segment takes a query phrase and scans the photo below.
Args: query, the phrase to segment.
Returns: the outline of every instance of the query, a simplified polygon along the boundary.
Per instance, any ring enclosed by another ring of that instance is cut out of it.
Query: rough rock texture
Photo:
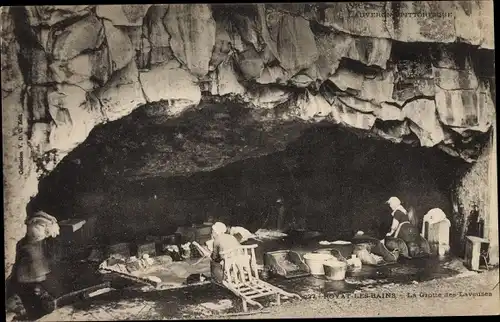
[[[484,48],[493,49],[494,45],[493,29],[491,27],[493,20],[493,1],[472,1],[468,2],[458,1],[407,1],[405,2],[384,2],[344,3],[328,4],[323,13],[324,18],[314,17],[314,19],[319,19],[322,24],[353,35],[381,38],[388,38],[399,41],[408,42],[438,42],[449,43],[459,40],[474,45],[478,45]],[[370,18],[370,25],[366,22]]]
[[[479,206],[480,218],[485,219],[485,226],[484,237],[490,240],[490,250],[489,248],[490,262],[493,265],[498,265],[499,261],[498,230],[498,202],[497,173],[497,136],[496,129],[491,130],[491,136],[487,146],[485,147],[486,151],[460,181],[456,190],[457,198],[463,207],[463,222],[467,222],[467,218],[471,211],[473,202]],[[477,187],[486,187],[483,189],[477,189]],[[466,237],[462,234],[461,238]]]
[[[29,198],[37,193],[37,179],[34,164],[32,160],[32,152],[28,143],[28,109],[25,97],[26,91],[18,63],[19,45],[13,33],[13,18],[8,10],[4,8],[1,12],[2,27],[1,34],[1,43],[2,65],[1,73],[2,81],[2,115],[4,190],[4,217],[5,237],[4,256],[6,272],[5,278],[9,275],[15,258],[15,249],[16,243],[24,234],[26,230],[24,223],[26,212],[25,208]]]
[[[180,64],[175,60],[155,66],[150,70],[145,72],[141,72],[139,78],[148,102],[154,102],[162,100],[175,101],[176,105],[180,109],[198,104],[201,98],[201,92],[199,87],[196,83],[197,79],[187,71],[181,68]]]
[[[7,239],[16,240],[23,233],[17,227],[26,213],[21,205],[36,192],[35,170],[39,177],[52,170],[65,155],[85,139],[94,126],[121,118],[144,104],[163,101],[156,109],[154,104],[149,107],[148,113],[173,117],[199,103],[203,95],[221,96],[247,103],[249,108],[270,110],[265,120],[312,122],[326,121],[368,131],[388,140],[438,148],[472,162],[476,160],[480,151],[473,142],[488,130],[494,115],[493,9],[491,1],[444,1],[440,2],[404,2],[248,5],[232,6],[200,4],[194,5],[87,5],[2,8],[2,97],[4,109],[4,144],[7,148],[4,162],[14,167],[4,169],[7,185],[17,183],[5,193],[17,196],[16,206],[6,203],[6,218],[19,218],[9,231]],[[16,168],[22,158],[23,175]]]
[[[168,12],[164,18],[164,23],[170,36],[170,45],[174,54],[180,62],[186,65],[193,75],[202,77],[207,74],[213,48],[215,44],[215,21],[213,20],[210,6],[206,4],[184,5],[174,5],[169,6]]]

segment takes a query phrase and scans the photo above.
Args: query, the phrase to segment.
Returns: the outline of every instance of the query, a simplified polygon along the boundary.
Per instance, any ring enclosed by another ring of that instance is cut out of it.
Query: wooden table
[[[480,259],[483,253],[487,253],[489,245],[489,240],[475,236],[466,236],[465,264],[470,270],[478,271],[480,266]]]

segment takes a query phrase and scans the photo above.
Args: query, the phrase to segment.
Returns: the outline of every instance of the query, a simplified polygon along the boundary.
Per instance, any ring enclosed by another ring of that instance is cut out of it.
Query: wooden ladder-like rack
[[[255,249],[259,245],[243,245],[237,248],[226,251],[221,253],[224,269],[224,274],[223,285],[243,300],[243,312],[249,311],[247,304],[251,304],[263,309],[263,305],[255,300],[259,298],[270,296],[276,296],[277,305],[281,305],[281,296],[290,298],[292,297],[301,298],[299,295],[287,292],[260,279],[257,268]]]

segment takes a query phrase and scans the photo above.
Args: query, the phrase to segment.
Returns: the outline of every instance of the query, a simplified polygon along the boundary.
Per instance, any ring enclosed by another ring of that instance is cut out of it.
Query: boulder
[[[121,31],[124,35],[127,35],[130,40],[131,45],[136,54],[135,56],[137,56],[141,50],[142,48],[143,29],[142,26],[116,26],[117,29]]]
[[[135,52],[133,48],[129,37],[120,30],[113,26],[111,22],[104,20],[103,24],[104,26],[105,35],[108,47],[110,60],[111,69],[110,72],[112,73],[123,68],[131,62],[135,55]]]
[[[290,92],[278,87],[272,86],[258,86],[258,87],[251,89],[249,93],[250,102],[259,108],[270,109],[289,100],[291,96]]]
[[[463,90],[446,90],[436,87],[436,93],[435,100],[438,114],[441,122],[449,126],[476,130],[482,132],[486,132],[490,127],[495,115],[495,108],[490,93],[489,86],[486,82],[480,81],[477,89]]]
[[[277,44],[278,53],[281,66],[293,74],[312,65],[318,58],[318,51],[315,40],[314,35],[311,30],[309,25],[309,21],[301,17],[297,17],[288,15],[284,15],[281,19]]]
[[[275,45],[276,53],[275,57],[279,58],[278,44],[277,44],[279,36],[281,26],[283,18],[287,14],[284,12],[272,9],[270,6],[262,5],[265,7],[264,12],[264,19],[266,28],[269,32],[269,35]],[[270,46],[270,43],[265,45]]]
[[[368,66],[378,66],[384,69],[386,68],[386,64],[391,54],[392,45],[392,41],[384,38],[354,37],[350,47],[345,56],[346,57],[363,63]]]
[[[171,36],[170,41],[170,45],[175,56],[190,70],[193,75],[200,77],[207,74],[213,48],[215,44],[215,22],[212,16],[210,6],[206,4],[172,4],[169,9],[163,20],[168,32]]]
[[[442,52],[441,59],[437,62],[436,66],[433,66],[432,71],[436,86],[444,90],[455,90],[478,89],[478,81],[472,66],[469,55],[460,55],[460,53],[452,53]]]
[[[444,90],[460,90],[477,89],[479,85],[476,75],[473,71],[461,70],[454,70],[446,68],[433,68],[434,76],[434,85]]]
[[[331,74],[332,70],[329,63],[326,59],[325,57],[320,55],[317,61],[307,69],[302,72],[305,75],[309,76],[311,79],[322,82],[326,80]]]
[[[406,118],[401,108],[392,104],[386,103],[387,102],[383,102],[373,110],[373,114],[379,119],[383,121],[402,121]]]
[[[268,66],[263,69],[259,77],[255,79],[256,82],[260,84],[284,83],[289,79],[289,73],[284,69],[282,67],[278,65],[279,66]]]
[[[37,5],[33,6],[24,6],[27,14],[28,21],[31,26],[52,26],[62,21],[66,20],[70,18],[72,19],[84,16],[90,13],[90,12],[94,6],[88,5],[63,5],[59,6],[55,5]]]
[[[493,16],[493,1],[454,1],[453,4],[454,25],[456,37],[462,41],[475,45],[479,45],[481,48],[494,49]]]
[[[394,82],[394,75],[392,70],[381,71],[374,75],[367,75],[359,74],[346,68],[340,68],[328,79],[333,83],[342,91],[347,91],[351,93],[355,93],[358,98],[366,101],[370,101],[378,104],[385,101],[391,101],[393,92]]]
[[[101,49],[83,54],[77,56],[68,61],[55,61],[50,65],[50,69],[53,79],[58,83],[65,83],[79,86],[87,91],[90,91],[103,85],[108,79],[110,75],[109,56],[108,48],[104,45]]]
[[[444,133],[440,123],[437,117],[436,109],[436,105],[433,100],[425,99],[417,99],[406,104],[403,108],[403,112],[408,119],[412,121],[409,126],[419,139],[422,147],[431,147],[438,144],[444,140]]]
[[[150,56],[150,64],[156,64],[168,61],[173,58],[173,53],[170,47],[170,36],[163,22],[163,18],[166,14],[168,10],[168,4],[157,4],[150,7],[144,19],[143,32],[146,35],[151,47]]]
[[[314,81],[315,83],[315,79],[313,79],[309,76],[302,73],[299,73],[295,75],[287,82],[297,88],[305,88],[312,84]]]
[[[220,63],[225,60],[229,53],[231,48],[231,42],[229,34],[226,30],[223,22],[216,21],[216,32],[215,43],[211,59],[209,63],[209,70],[211,71],[215,70]]]
[[[411,133],[410,129],[406,120],[399,122],[376,122],[373,128],[372,127],[372,132],[382,138],[386,139],[395,143],[401,143],[403,140],[403,138]]]
[[[319,94],[313,95],[310,91],[306,90],[299,95],[294,105],[290,107],[292,115],[304,120],[319,120],[323,119],[332,112],[332,106]]]
[[[55,149],[64,152],[69,152],[86,139],[88,135],[98,121],[100,121],[100,115],[93,108],[87,100],[86,92],[78,86],[61,84],[47,94],[48,109],[52,120],[49,138],[50,149]]]
[[[395,75],[393,92],[392,95],[392,99],[398,102],[402,103],[412,98],[419,96],[434,96],[435,91],[433,67],[430,61],[420,60],[416,61],[412,60],[396,60],[394,75]]]
[[[394,74],[392,70],[384,70],[374,76],[365,76],[363,82],[359,95],[359,99],[368,100],[377,104],[385,101],[390,101],[393,95],[394,81]]]
[[[373,114],[369,113],[363,113],[356,110],[346,105],[341,101],[337,98],[333,100],[331,117],[334,122],[342,124],[350,127],[367,130],[372,128],[375,122],[376,118]]]
[[[237,25],[237,21],[234,21],[233,17],[229,16],[227,17],[221,17],[221,19],[216,22],[216,46],[228,47],[227,49],[231,48],[237,52],[242,52],[246,50],[250,47],[252,47],[256,50],[255,46],[251,46],[251,42],[245,43],[240,33]]]
[[[171,62],[160,64],[153,67],[148,72],[141,72],[139,77],[147,102],[153,102],[163,100],[173,100],[177,101],[177,106],[183,108],[198,104],[201,99],[201,92],[200,88],[197,84],[197,79],[187,71],[181,68],[176,60]]]
[[[269,26],[270,22],[266,13],[265,4],[257,4],[258,21],[260,26],[261,34],[263,40],[266,46],[265,47],[268,52],[267,56],[272,56],[279,60],[279,55],[275,35],[272,35],[273,33],[272,27]]]
[[[131,61],[127,66],[116,72],[112,76],[105,85],[95,91],[96,96],[102,105],[102,111],[106,119],[109,121],[115,120],[129,114],[138,107],[146,103],[141,85],[139,81],[139,73],[135,61]]]
[[[264,67],[264,63],[261,57],[254,48],[250,47],[245,51],[243,53],[239,54],[237,58],[238,62],[238,66],[241,73],[245,80],[250,80],[258,78],[261,74]]]
[[[349,89],[354,90],[358,95],[361,90],[363,85],[364,79],[364,75],[356,73],[346,68],[338,68],[333,75],[329,77],[329,80],[342,91],[346,91]]]
[[[170,46],[166,47],[151,47],[150,56],[150,66],[156,65],[159,64],[170,61],[170,60],[174,59],[174,55]]]
[[[241,95],[245,93],[245,88],[239,83],[235,73],[233,65],[234,63],[232,59],[227,59],[219,65],[216,71],[212,73],[213,78],[212,83],[211,94],[223,96],[223,95],[232,94]]]
[[[318,50],[320,56],[324,57],[330,68],[332,73],[336,71],[339,66],[340,62],[342,58],[347,56],[353,43],[354,43],[354,39],[350,36],[348,34],[331,32],[333,33],[321,34],[317,34],[315,37]]]
[[[357,111],[364,113],[372,113],[378,107],[369,101],[365,101],[353,96],[340,96],[336,98],[345,105]]]
[[[96,12],[96,16],[109,20],[114,26],[142,26],[144,17],[146,13],[151,5],[149,4],[129,4],[127,5],[97,5]]]
[[[93,15],[90,15],[66,27],[54,36],[55,39],[52,48],[53,58],[57,60],[70,60],[86,50],[99,48],[103,42],[105,37],[104,30],[102,22]]]
[[[258,51],[262,51],[264,47],[264,43],[261,42],[258,32],[258,25],[256,21],[248,16],[236,12],[229,17],[232,22],[233,26],[238,32],[238,36],[245,42],[253,45],[254,49]],[[237,35],[232,37],[237,39]]]

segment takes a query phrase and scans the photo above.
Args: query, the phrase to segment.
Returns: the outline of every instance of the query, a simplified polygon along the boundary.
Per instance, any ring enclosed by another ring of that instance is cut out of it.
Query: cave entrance
[[[40,182],[39,193],[30,205],[48,212],[60,219],[96,217],[96,239],[103,244],[133,241],[148,235],[169,235],[182,225],[201,224],[210,216],[231,225],[244,226],[252,232],[274,220],[278,198],[284,201],[286,222],[324,233],[329,240],[348,239],[359,230],[381,239],[389,229],[391,220],[390,210],[384,202],[391,196],[398,196],[407,208],[413,208],[420,221],[428,210],[439,207],[450,217],[453,212],[451,190],[455,182],[470,165],[437,149],[416,147],[406,144],[396,144],[336,125],[322,124],[283,123],[266,128],[265,122],[251,123],[247,109],[233,106],[222,107],[217,104],[188,112],[175,120],[149,113],[147,108],[140,109],[123,119],[95,128],[87,140],[65,158],[56,169]],[[458,244],[461,235],[452,230],[452,243]]]

